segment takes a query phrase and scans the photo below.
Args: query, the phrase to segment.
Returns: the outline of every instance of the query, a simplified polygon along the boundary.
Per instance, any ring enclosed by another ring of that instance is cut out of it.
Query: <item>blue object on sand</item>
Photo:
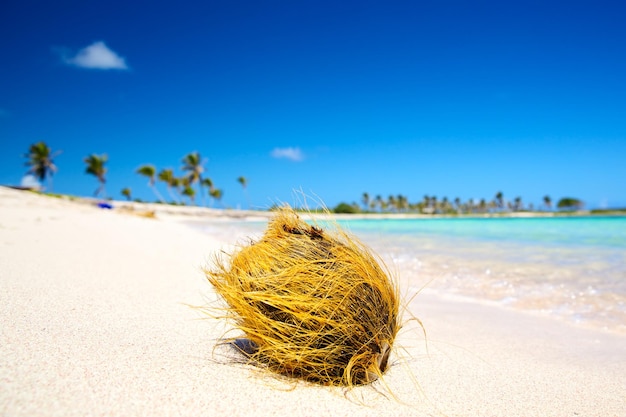
[[[98,202],[97,205],[97,207],[105,209],[113,209],[113,207],[110,203],[104,202]]]

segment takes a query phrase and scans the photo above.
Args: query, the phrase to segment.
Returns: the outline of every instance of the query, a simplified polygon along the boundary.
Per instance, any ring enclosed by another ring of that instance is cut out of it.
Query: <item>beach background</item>
[[[141,2],[123,0],[51,2],[21,0],[0,4],[0,277],[0,417],[61,416],[626,416],[626,122],[626,1],[389,1],[316,0]],[[203,272],[217,253],[228,252],[261,236],[273,208],[287,202],[297,210],[324,205],[337,215],[305,215],[325,228],[335,220],[379,255],[401,288],[404,321],[383,380],[349,390],[288,381],[232,361],[233,352],[219,343],[231,327],[202,310],[220,305]]]
[[[396,232],[394,224],[352,220],[344,225],[376,251],[396,274],[407,305],[405,318],[418,317],[426,332],[414,321],[408,321],[400,333],[384,381],[348,390],[280,380],[255,368],[229,363],[227,352],[215,347],[229,326],[223,322],[205,317],[189,305],[210,305],[217,301],[201,272],[218,250],[228,250],[263,231],[265,213],[135,204],[133,211],[114,201],[112,210],[98,209],[93,201],[56,198],[0,187],[0,281],[0,414],[9,416],[130,415],[292,415],[621,416],[626,408],[626,336],[623,330],[623,248],[622,219],[605,219],[611,227],[595,226],[615,234],[615,240],[605,246],[575,238],[564,241],[541,237],[543,244],[517,236],[505,241],[496,229],[491,236],[463,237],[473,224],[453,228],[462,234],[457,236],[436,220],[410,224],[411,232]],[[581,304],[565,301],[581,291],[586,298]],[[533,288],[540,287],[543,299],[533,299]],[[524,223],[523,231],[532,230],[532,224]]]

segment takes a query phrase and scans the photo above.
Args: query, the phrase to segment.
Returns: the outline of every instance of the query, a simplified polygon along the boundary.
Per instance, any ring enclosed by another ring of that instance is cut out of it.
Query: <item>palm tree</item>
[[[30,167],[27,173],[31,174],[41,182],[44,182],[48,178],[49,189],[52,191],[52,176],[58,170],[52,159],[61,153],[60,151],[52,152],[50,148],[42,141],[31,145],[29,148],[29,153],[24,155],[29,160],[24,164]]]
[[[127,187],[121,190],[121,194],[125,197],[126,197],[127,201],[130,201],[131,199],[131,189]]]
[[[182,192],[183,195],[189,197],[190,201],[192,205],[195,205],[195,197],[196,191],[188,184],[184,186],[184,188]]]
[[[500,191],[496,193],[495,198],[495,202],[497,207],[501,210],[505,207],[504,206],[503,193]]]
[[[158,174],[158,179],[166,184],[166,187],[171,199],[176,202],[179,202],[179,199],[174,196],[172,189],[177,187],[177,182],[172,169],[162,169]]]
[[[407,210],[409,205],[408,203],[408,199],[406,196],[399,194],[398,193],[397,200],[397,204],[398,210],[402,211],[406,211],[406,208]]]
[[[105,190],[105,185],[106,181],[105,177],[107,170],[105,163],[107,162],[108,158],[106,154],[99,155],[93,154],[83,159],[87,166],[85,173],[95,175],[100,184],[96,190],[94,194],[96,197],[102,192],[103,195],[106,195]]]
[[[444,213],[448,213],[451,209],[451,206],[449,200],[447,196],[444,196],[441,203],[442,210]]]
[[[389,195],[387,201],[389,208],[393,211],[397,211],[398,207],[397,206],[397,201],[395,196],[391,195]]]
[[[202,173],[205,171],[203,166],[205,162],[197,151],[195,151],[188,154],[182,159],[183,165],[182,170],[188,172],[187,176],[189,179],[189,187],[195,182],[199,182],[198,190],[202,196],[201,190],[202,186]],[[204,202],[204,196],[203,199]]]
[[[368,193],[366,192],[365,191],[362,195],[362,202],[365,210],[369,210],[368,209],[370,205],[370,197]]]
[[[156,188],[155,181],[156,169],[154,165],[147,164],[139,167],[135,172],[139,174],[148,177],[149,180],[148,185],[153,191],[156,196],[157,196],[158,200],[162,203],[164,202],[163,198]]]
[[[214,187],[213,181],[209,178],[203,178],[201,184],[202,186],[207,188],[209,196],[211,197],[209,203],[209,207],[212,207],[213,199],[211,196],[211,192],[213,191]]]
[[[378,208],[378,211],[382,211],[383,209],[383,199],[381,195],[376,195],[375,200],[374,198],[375,204]]]
[[[221,199],[223,196],[223,192],[221,189],[213,188],[210,192],[210,196],[215,199],[221,204]]]
[[[431,196],[430,201],[431,199],[432,208],[433,206],[434,212],[432,213],[439,213],[439,206],[438,197],[436,196]]]
[[[183,195],[182,190],[184,188],[185,178],[173,177],[171,180],[171,187],[175,190],[179,197],[177,200],[178,203],[182,203],[182,197]]]
[[[242,186],[247,202],[248,206],[248,208],[249,210],[251,206],[248,194],[247,193],[247,180],[244,176],[240,176],[237,180]]]
[[[487,210],[487,203],[485,199],[483,197],[479,202],[478,208],[481,213],[485,213]]]
[[[473,198],[469,198],[467,202],[468,212],[473,213],[474,213],[476,209],[476,205],[474,200]]]
[[[457,196],[454,200],[454,205],[458,214],[459,213],[461,212],[461,199],[458,197]]]
[[[544,206],[545,205],[547,210],[550,211],[552,207],[552,201],[550,196],[548,195],[547,195],[543,197]]]

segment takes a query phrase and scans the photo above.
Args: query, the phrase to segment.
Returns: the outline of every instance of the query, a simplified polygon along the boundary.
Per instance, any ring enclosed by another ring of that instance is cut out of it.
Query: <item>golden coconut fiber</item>
[[[336,226],[334,231],[327,231],[304,222],[292,209],[286,207],[279,210],[270,221],[264,235],[259,241],[239,249],[227,259],[217,257],[215,268],[206,271],[208,280],[225,303],[225,317],[232,319],[236,328],[243,333],[242,338],[229,339],[247,358],[249,362],[280,374],[326,385],[350,386],[370,383],[382,375],[386,368],[390,351],[399,328],[399,299],[398,288],[368,249]]]

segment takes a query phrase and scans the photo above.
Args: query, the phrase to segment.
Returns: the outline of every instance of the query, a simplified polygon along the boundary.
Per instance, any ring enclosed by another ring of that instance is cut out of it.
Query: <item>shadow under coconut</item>
[[[230,344],[242,354],[248,357],[253,356],[258,350],[258,346],[252,340],[244,338],[238,338],[233,341]]]

